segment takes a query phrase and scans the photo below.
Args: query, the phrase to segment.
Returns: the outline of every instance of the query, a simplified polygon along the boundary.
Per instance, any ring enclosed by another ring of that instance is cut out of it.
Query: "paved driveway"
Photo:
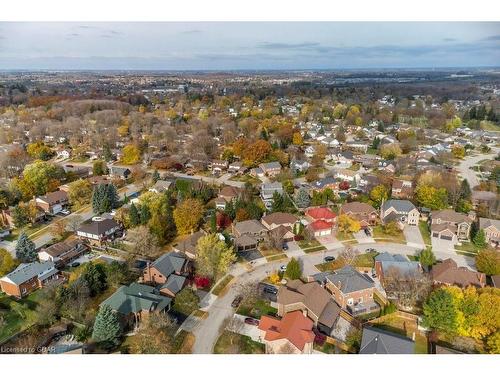
[[[375,241],[372,236],[367,235],[364,231],[365,230],[361,230],[353,234],[354,238],[359,242],[357,243],[364,244],[371,243],[375,243]]]
[[[421,234],[418,226],[415,226],[405,225],[403,232],[404,232],[405,238],[408,246],[415,247],[421,249],[425,249],[425,243]]]

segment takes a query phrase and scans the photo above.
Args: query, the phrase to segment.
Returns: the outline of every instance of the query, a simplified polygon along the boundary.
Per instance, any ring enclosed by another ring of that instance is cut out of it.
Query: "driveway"
[[[425,249],[426,246],[418,226],[415,226],[405,225],[403,232],[408,246],[415,247],[419,249]]]
[[[234,314],[233,319],[234,319],[240,322],[239,323],[234,331],[236,333],[250,337],[253,341],[262,342],[261,337],[261,333],[257,326],[252,325],[244,323],[245,316],[238,314]]]
[[[353,234],[354,238],[359,242],[357,243],[364,244],[373,243],[377,242],[373,239],[373,237],[368,235],[363,231],[365,230],[361,230]]]

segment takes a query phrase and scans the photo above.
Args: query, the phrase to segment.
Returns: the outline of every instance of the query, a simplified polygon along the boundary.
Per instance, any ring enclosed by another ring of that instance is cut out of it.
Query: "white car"
[[[69,210],[63,209],[65,210],[61,210],[60,213],[64,215],[69,215],[71,212]]]
[[[280,265],[280,271],[282,272],[286,272],[287,266],[286,265],[282,265],[281,267]]]

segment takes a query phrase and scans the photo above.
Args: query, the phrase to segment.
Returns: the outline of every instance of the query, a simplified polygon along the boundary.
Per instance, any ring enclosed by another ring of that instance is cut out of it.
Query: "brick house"
[[[207,234],[201,230],[192,234],[185,239],[176,244],[173,245],[173,250],[177,252],[182,253],[190,259],[195,259],[197,250],[196,249],[198,240]]]
[[[486,275],[483,273],[472,271],[465,267],[458,267],[456,262],[451,259],[447,259],[435,265],[434,265],[430,273],[432,279],[434,284],[443,285],[456,285],[462,288],[465,288],[469,286],[482,287],[486,286]]]
[[[22,298],[35,290],[43,287],[56,280],[62,279],[62,278],[54,263],[50,261],[46,262],[22,263],[13,271],[1,278],[0,279],[0,286],[2,291],[8,295],[18,298]]]
[[[489,219],[483,218],[479,218],[479,228],[483,230],[485,234],[488,244],[493,247],[498,247],[500,244],[500,220]]]
[[[76,234],[81,238],[86,239],[92,243],[99,244],[108,241],[113,240],[115,236],[121,233],[121,225],[114,220],[115,219],[110,219],[98,217],[94,217],[90,222],[84,223],[77,229]]]
[[[280,173],[282,168],[279,162],[269,162],[267,163],[263,163],[259,164],[259,168],[262,170],[265,175],[270,177],[274,177]]]
[[[379,222],[379,217],[376,209],[370,205],[366,203],[358,202],[352,202],[343,204],[340,210],[339,215],[346,215],[360,222],[362,228],[375,225]]]
[[[456,212],[450,209],[443,209],[445,210],[433,211],[431,213],[431,233],[432,237],[451,241],[455,243],[458,241],[465,241],[469,240],[471,227],[474,220],[468,215]]]
[[[35,198],[35,202],[36,206],[42,209],[46,214],[54,215],[60,212],[69,205],[69,201],[67,192],[60,190],[54,192],[48,193],[46,195]]]
[[[325,189],[329,189],[334,192],[338,192],[339,190],[339,183],[337,179],[331,176],[328,176],[318,180],[311,184],[312,190],[321,192],[327,190]]]
[[[79,239],[72,238],[52,245],[38,252],[38,257],[42,262],[46,261],[50,261],[55,263],[57,267],[62,267],[70,263],[74,260],[78,258],[90,249]]]

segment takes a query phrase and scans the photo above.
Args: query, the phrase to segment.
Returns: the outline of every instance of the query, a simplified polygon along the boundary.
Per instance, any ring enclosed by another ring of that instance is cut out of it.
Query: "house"
[[[291,280],[285,285],[278,288],[277,298],[278,316],[284,316],[290,312],[299,311],[313,321],[314,325],[321,332],[327,335],[332,335],[335,331],[341,319],[340,315],[341,309],[328,292],[319,284],[315,281],[305,283],[300,280]]]
[[[84,223],[77,229],[76,233],[79,237],[84,238],[88,240],[92,243],[100,244],[101,242],[110,241],[114,239],[117,235],[121,234],[121,228],[120,224],[113,219],[99,217],[95,217],[89,222]]]
[[[270,162],[266,163],[263,163],[259,164],[259,168],[263,171],[264,175],[271,177],[274,177],[278,175],[281,171],[281,166],[279,162]]]
[[[358,181],[360,180],[361,176],[357,171],[355,171],[348,169],[339,169],[335,171],[334,176],[336,178],[343,181],[347,181],[351,183],[353,185],[357,185]]]
[[[196,249],[198,240],[206,234],[204,231],[200,230],[192,234],[185,239],[178,243],[173,246],[173,250],[177,252],[185,254],[189,259],[195,259],[197,250]]]
[[[446,209],[438,211],[431,211],[431,234],[433,238],[442,239],[456,243],[459,241],[466,241],[469,239],[471,227],[474,220],[470,216],[456,212],[450,209]]]
[[[290,164],[290,170],[296,173],[303,173],[307,171],[311,165],[307,160],[301,160],[293,159]]]
[[[273,197],[274,193],[278,193],[282,195],[284,194],[283,186],[282,183],[278,182],[275,182],[271,183],[261,184],[261,198],[265,206],[268,210],[272,207],[273,201]]]
[[[380,218],[384,224],[391,222],[396,222],[402,226],[407,225],[405,224],[416,226],[419,222],[420,214],[418,210],[413,203],[407,200],[401,200],[391,199],[386,201],[381,205],[381,209]]]
[[[133,283],[128,286],[122,286],[113,294],[100,304],[101,306],[106,305],[121,316],[123,325],[137,327],[142,318],[153,312],[165,312],[170,309],[172,298],[164,295],[160,294],[159,290],[152,286],[137,283]]]
[[[499,198],[495,192],[485,191],[481,191],[473,190],[471,196],[471,200],[474,207],[476,208],[480,205],[485,205],[489,206],[494,205],[495,201]]]
[[[43,249],[38,252],[38,257],[41,262],[50,261],[54,263],[58,267],[62,267],[70,263],[82,255],[90,249],[79,239],[73,238],[68,240],[57,243]]]
[[[210,163],[209,168],[210,169],[211,169],[213,174],[219,174],[227,170],[229,166],[229,162],[226,160],[214,160]]]
[[[312,320],[303,315],[301,311],[295,311],[287,313],[280,319],[268,316],[261,317],[258,327],[261,333],[262,340],[266,346],[266,353],[285,354],[312,354],[315,335],[312,329],[314,324]]]
[[[268,231],[266,227],[257,220],[248,220],[240,222],[233,223],[232,228],[232,232],[235,238],[234,241],[237,251],[245,251],[256,250],[259,242],[263,240]]]
[[[379,220],[377,210],[370,205],[366,203],[358,202],[352,202],[343,204],[340,210],[339,215],[346,215],[360,222],[362,228],[376,225]]]
[[[60,149],[56,151],[56,155],[58,159],[59,158],[68,159],[71,155],[71,150],[69,149]]]
[[[157,180],[155,184],[148,189],[148,191],[153,192],[159,194],[159,193],[163,193],[169,190],[172,186],[172,181],[162,180]]]
[[[265,173],[264,172],[261,168],[257,167],[258,168],[253,168],[250,170],[250,174],[252,177],[261,178],[265,177]]]
[[[413,196],[414,190],[412,181],[405,180],[395,179],[392,184],[391,196],[394,198],[401,199],[411,199]]]
[[[221,209],[221,210],[225,209],[227,203],[228,203],[236,199],[241,196],[242,189],[236,187],[230,186],[224,186],[220,191],[215,201],[216,207],[217,209]]]
[[[479,228],[483,230],[485,234],[488,244],[493,247],[498,247],[500,244],[500,220],[489,219],[483,218],[479,218]]]
[[[280,226],[284,226],[292,230],[295,224],[298,220],[296,216],[292,214],[288,213],[279,212],[275,212],[262,217],[261,222],[268,230],[274,229]]]
[[[420,263],[416,261],[410,261],[406,256],[398,254],[392,254],[385,252],[376,256],[374,266],[375,272],[381,283],[384,287],[387,278],[388,281],[392,277],[412,278],[421,275],[421,270]]]
[[[2,291],[8,295],[18,298],[22,298],[35,290],[43,287],[54,282],[54,281],[62,279],[62,277],[56,268],[54,262],[49,261],[43,262],[22,263],[14,270],[0,279],[0,286]]]
[[[357,185],[357,188],[363,192],[365,194],[369,194],[373,188],[381,184],[382,184],[382,182],[379,176],[372,174],[366,174],[368,175],[363,175],[360,179]]]
[[[310,223],[307,228],[313,233],[315,237],[327,236],[332,234],[333,227],[336,222],[336,216],[330,208],[326,207],[310,207],[305,212],[305,217]]]
[[[188,276],[190,272],[188,259],[183,254],[178,252],[171,252],[163,255],[157,259],[152,263],[149,262],[143,272],[141,281],[144,283],[157,286],[160,293],[168,296],[173,297],[186,285]]]
[[[400,335],[373,327],[365,326],[363,329],[359,354],[415,354],[415,342],[404,336]]]
[[[430,274],[432,279],[435,284],[450,285],[456,285],[464,288],[469,286],[482,287],[486,286],[486,275],[483,273],[472,271],[465,267],[458,267],[456,262],[451,259],[447,259],[433,266]]]
[[[368,144],[366,142],[356,141],[349,141],[344,144],[344,149],[353,151],[354,152],[358,153],[363,154],[367,153],[368,148]]]
[[[229,173],[243,173],[246,169],[246,167],[244,167],[242,162],[234,162],[229,165],[228,170]]]
[[[355,315],[366,313],[379,309],[378,305],[374,300],[373,296],[375,291],[375,283],[368,275],[361,273],[351,266],[346,266],[336,271],[326,273],[322,280],[327,290],[332,293],[333,298],[340,307]]]
[[[116,166],[112,165],[109,169],[109,175],[113,177],[117,177],[123,180],[124,180],[128,179],[131,173],[131,171],[129,168],[125,167]]]
[[[35,202],[36,206],[42,209],[46,214],[54,215],[62,211],[69,203],[68,195],[67,192],[60,190],[45,194],[44,196],[36,197]]]
[[[321,191],[321,192],[327,189],[329,189],[333,191],[334,192],[338,192],[339,188],[339,186],[338,182],[334,177],[330,176],[327,176],[323,178],[312,183],[311,186],[314,191]]]

